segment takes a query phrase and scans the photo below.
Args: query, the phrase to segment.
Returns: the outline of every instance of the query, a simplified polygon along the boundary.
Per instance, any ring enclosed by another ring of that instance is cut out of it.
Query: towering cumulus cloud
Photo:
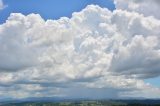
[[[160,76],[160,20],[160,16],[156,13],[160,6],[158,0],[140,0],[142,1],[135,0],[129,1],[119,0],[115,0],[116,9],[112,12],[106,8],[102,8],[96,5],[90,5],[81,11],[76,13],[73,13],[72,18],[63,17],[58,20],[44,20],[39,14],[32,14],[25,16],[19,13],[12,13],[4,23],[0,25],[0,98],[11,97],[15,98],[32,97],[46,97],[50,96],[77,97],[75,98],[81,97],[110,98],[133,97],[148,97],[155,98],[160,97],[160,88],[155,87],[150,84],[144,82],[143,79],[152,78]],[[153,8],[148,8],[151,3]]]

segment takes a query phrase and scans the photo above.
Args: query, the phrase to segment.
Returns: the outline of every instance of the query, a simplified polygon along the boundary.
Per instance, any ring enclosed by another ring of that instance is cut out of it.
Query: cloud
[[[78,97],[79,93],[83,97],[90,97],[95,91],[98,98],[110,98],[130,97],[135,92],[134,97],[146,97],[146,94],[155,93],[150,97],[159,97],[160,89],[144,82],[143,79],[151,78],[160,76],[159,65],[160,67],[160,39],[159,37],[160,33],[159,29],[160,25],[160,21],[158,17],[151,17],[135,10],[136,11],[131,11],[127,8],[121,9],[121,1],[117,1],[117,9],[112,12],[106,8],[102,8],[96,5],[90,5],[81,11],[73,14],[71,18],[63,17],[58,20],[44,20],[39,14],[30,14],[26,16],[20,13],[12,13],[8,18],[5,23],[0,25],[0,81],[0,92],[1,97],[6,97],[5,95],[12,97],[36,97],[55,96]],[[111,89],[114,95],[110,95]],[[88,93],[84,92],[91,91]]]
[[[0,0],[0,10],[4,9],[6,6],[7,5],[4,5],[2,0]]]
[[[119,9],[130,11],[134,11],[144,15],[145,16],[152,16],[156,18],[160,19],[160,15],[158,13],[157,15],[157,10],[158,10],[160,9],[160,5],[159,7],[160,3],[159,0],[139,0],[125,1],[124,3],[124,0],[114,0],[116,8]]]
[[[119,10],[115,10],[114,13],[112,22],[117,26],[119,33],[120,34],[124,37],[123,40],[119,41],[119,45],[116,52],[113,57],[112,59],[111,68],[110,70],[124,73],[128,73],[129,75],[134,74],[138,77],[150,77],[159,76],[159,65],[160,67],[159,60],[160,60],[159,56],[159,40],[158,42],[159,37],[158,37],[160,33],[158,29],[160,26],[160,21],[155,19],[151,17],[145,17],[139,14],[132,12],[132,13],[124,11]]]

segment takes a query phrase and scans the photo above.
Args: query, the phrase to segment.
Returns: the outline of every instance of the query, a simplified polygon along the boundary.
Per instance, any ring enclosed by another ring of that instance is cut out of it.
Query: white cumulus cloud
[[[160,76],[160,36],[160,22],[159,17],[149,13],[147,14],[136,10],[130,11],[129,7],[122,8],[124,5],[122,0],[116,0],[116,9],[112,12],[106,8],[102,8],[96,5],[90,5],[81,11],[73,14],[71,18],[63,17],[58,20],[44,20],[39,14],[30,14],[26,16],[20,13],[12,13],[8,18],[5,23],[0,25],[0,97],[17,97],[21,98],[24,97],[55,96],[78,97],[90,97],[97,96],[97,98],[111,98],[130,97],[134,93],[133,97],[146,97],[147,94],[153,94],[149,97],[154,98],[159,97],[160,89],[144,82],[144,79]],[[154,17],[150,17],[149,14]],[[96,91],[97,93],[93,95]]]
[[[160,1],[158,0],[126,0],[128,1],[122,0],[114,0],[116,8],[116,9],[120,9],[130,11],[135,11],[139,13],[144,15],[145,16],[152,16],[156,18],[160,19],[160,14],[159,16],[158,11],[160,8]]]

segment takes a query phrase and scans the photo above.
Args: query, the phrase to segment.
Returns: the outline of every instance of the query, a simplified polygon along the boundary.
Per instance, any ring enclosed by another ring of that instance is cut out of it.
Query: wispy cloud
[[[1,10],[7,7],[7,5],[4,5],[3,0],[0,0],[0,10]]]

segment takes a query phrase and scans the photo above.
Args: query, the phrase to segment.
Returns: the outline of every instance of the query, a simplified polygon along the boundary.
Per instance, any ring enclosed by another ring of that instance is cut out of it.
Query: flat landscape
[[[41,101],[37,102],[29,102],[9,103],[10,102],[1,103],[1,105],[0,106],[160,106],[160,100],[92,100],[88,101],[90,100],[86,101],[85,100],[83,101],[72,101],[66,102],[68,101],[58,102],[39,102]]]

